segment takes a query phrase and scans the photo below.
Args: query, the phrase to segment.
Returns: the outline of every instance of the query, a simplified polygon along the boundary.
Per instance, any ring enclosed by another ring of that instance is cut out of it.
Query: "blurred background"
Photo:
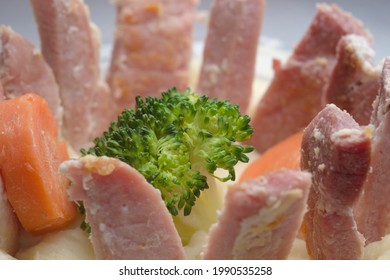
[[[268,0],[264,19],[262,37],[278,39],[279,47],[289,51],[298,42],[305,31],[315,12],[315,6],[317,2],[322,2],[335,3],[364,22],[365,26],[371,31],[374,36],[374,48],[377,54],[377,61],[390,54],[390,0],[337,0],[333,1],[297,0]],[[0,24],[10,25],[16,31],[26,37],[39,47],[39,42],[36,28],[28,0],[0,0]],[[115,22],[115,10],[110,0],[84,0],[89,6],[92,20],[98,25],[102,32],[102,40],[105,47],[109,47],[112,40]],[[196,26],[196,31],[194,35],[196,40],[201,40],[204,36],[206,29],[206,23],[198,23]],[[210,6],[211,0],[199,0],[199,10],[206,10]]]

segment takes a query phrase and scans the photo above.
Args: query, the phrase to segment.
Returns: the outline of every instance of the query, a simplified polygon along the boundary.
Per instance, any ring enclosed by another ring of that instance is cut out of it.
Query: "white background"
[[[386,261],[369,261],[365,262],[351,261],[49,261],[4,261],[0,263],[0,279],[38,279],[42,280],[97,279],[113,280],[140,279],[171,280],[180,279],[187,280],[194,279],[198,280],[237,279],[273,279],[283,280],[288,279],[311,280],[348,279],[358,280],[377,279],[389,279],[390,267],[390,263]],[[131,268],[135,268],[139,267],[152,269],[160,267],[170,269],[176,267],[182,270],[187,268],[202,269],[206,273],[196,276],[119,276],[119,270],[125,266]],[[213,267],[243,267],[272,266],[272,275],[257,276],[241,275],[213,275]]]

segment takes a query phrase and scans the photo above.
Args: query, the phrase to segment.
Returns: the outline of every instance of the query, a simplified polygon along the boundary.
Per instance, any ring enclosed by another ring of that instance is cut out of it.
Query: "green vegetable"
[[[137,169],[154,187],[160,190],[163,199],[168,209],[172,215],[177,215],[182,208],[185,215],[189,215],[196,200],[200,195],[202,190],[208,189],[207,172],[222,181],[235,180],[235,174],[234,167],[238,161],[245,162],[249,160],[245,154],[253,151],[253,146],[244,146],[237,143],[249,139],[254,132],[249,124],[250,118],[246,116],[242,116],[237,105],[233,105],[228,101],[221,101],[192,93],[189,89],[181,93],[173,88],[162,94],[162,98],[148,97],[144,100],[137,96],[135,110],[125,109],[119,116],[117,122],[113,122],[103,137],[94,139],[94,147],[80,152],[84,155],[89,154],[100,156],[106,156],[118,158]],[[213,174],[218,169],[226,170],[226,176],[221,178]]]

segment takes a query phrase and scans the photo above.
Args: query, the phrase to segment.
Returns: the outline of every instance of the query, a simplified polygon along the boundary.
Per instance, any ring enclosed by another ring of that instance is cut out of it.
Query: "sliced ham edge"
[[[265,0],[257,0],[251,1],[245,0],[241,1],[231,0],[227,1],[223,0],[215,0],[212,5],[210,15],[207,37],[206,37],[202,63],[197,89],[201,92],[213,98],[218,98],[224,100],[228,99],[231,103],[239,105],[241,113],[247,113],[248,108],[252,93],[252,87],[255,71],[255,65],[259,39],[262,26],[265,4]]]
[[[0,25],[0,85],[0,100],[4,98],[10,99],[22,95],[26,93],[33,92],[43,97],[48,103],[50,109],[56,120],[58,126],[61,131],[63,120],[63,109],[60,98],[59,89],[52,70],[43,57],[40,51],[31,42],[8,26]]]
[[[365,125],[369,124],[372,110],[372,105],[379,91],[379,83],[381,72],[381,65],[375,65],[375,53],[366,37],[353,34],[349,34],[341,38],[337,46],[336,64],[325,87],[324,94],[324,103],[332,103],[350,113],[360,125]]]
[[[217,223],[211,228],[203,259],[287,259],[289,253],[300,228],[305,209],[307,197],[311,183],[311,175],[307,172],[283,170],[237,185],[228,190],[224,207]]]
[[[168,89],[174,87],[181,91],[188,87],[189,77],[189,66],[192,49],[192,37],[196,11],[197,0],[172,1],[168,0],[118,0],[114,1],[116,9],[116,28],[111,60],[107,76],[107,81],[111,88],[119,113],[125,108],[135,108],[135,96],[159,96]]]
[[[144,177],[136,170],[128,165],[116,159],[105,157],[97,157],[88,155],[77,160],[72,160],[65,162],[60,166],[60,170],[73,182],[70,192],[70,198],[75,201],[83,201],[86,212],[86,219],[91,227],[91,238],[97,259],[185,259],[183,246],[172,219],[161,197],[161,193],[146,181]]]
[[[322,3],[317,5],[317,11],[305,34],[294,49],[290,58],[278,68],[268,88],[259,102],[252,117],[251,123],[255,131],[253,136],[248,142],[255,147],[257,151],[261,153],[278,142],[306,127],[315,116],[323,107],[323,95],[324,87],[336,62],[336,46],[342,36],[349,34],[356,34],[364,37],[370,42],[372,36],[364,27],[360,21],[337,6]]]
[[[304,218],[304,227],[305,237],[309,254],[314,259],[361,259],[364,245],[364,238],[358,230],[353,210],[362,192],[363,187],[370,164],[370,157],[371,137],[369,129],[362,129],[347,112],[340,110],[335,104],[330,104],[321,110],[304,131],[302,147],[301,169],[313,173],[313,185],[310,191],[308,201],[308,210]]]
[[[380,83],[379,94],[374,102],[370,125],[372,129],[372,147],[371,152],[372,160],[370,170],[367,176],[367,180],[364,186],[364,192],[356,207],[358,227],[361,231],[367,240],[367,244],[380,240],[387,234],[390,233],[390,208],[388,198],[390,194],[390,176],[388,171],[390,167],[390,159],[388,155],[390,148],[389,136],[390,132],[390,116],[389,112],[390,84],[390,57],[386,57],[383,65]]]
[[[100,78],[100,63],[99,58],[100,34],[97,26],[91,23],[89,9],[83,0],[64,1],[60,0],[47,1],[43,0],[30,0],[38,28],[43,56],[53,70],[57,82],[59,86],[61,99],[64,109],[64,136],[75,151],[91,146],[94,139],[102,134],[116,117],[110,92],[107,84]]]

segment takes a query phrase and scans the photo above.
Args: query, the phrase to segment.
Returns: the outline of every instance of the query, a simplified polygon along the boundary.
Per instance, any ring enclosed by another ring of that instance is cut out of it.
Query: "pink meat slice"
[[[203,60],[198,85],[198,91],[213,98],[218,98],[223,100],[228,99],[231,103],[239,105],[242,113],[246,113],[252,94],[252,87],[255,70],[256,57],[265,6],[265,0],[245,0],[241,1],[231,0],[215,0],[212,6],[203,56]]]
[[[19,223],[13,210],[11,206],[8,201],[6,193],[1,176],[0,177],[0,251],[4,251],[11,255],[15,254],[18,246],[19,238]]]
[[[350,115],[333,104],[326,106],[313,120],[303,132],[301,168],[313,174],[313,182],[308,201],[308,210],[304,218],[304,229],[307,248],[312,259],[361,259],[365,239],[357,229],[353,209],[360,195],[370,164],[370,137],[366,130],[362,129]]]
[[[33,92],[41,96],[47,101],[59,127],[62,127],[63,110],[60,99],[59,88],[57,84],[52,70],[44,59],[40,51],[29,41],[21,35],[17,33],[7,26],[0,26],[0,81],[3,87],[3,95],[8,99],[16,97],[24,94]]]
[[[116,159],[105,157],[96,157],[88,155],[77,160],[70,160],[61,164],[60,169],[73,183],[70,192],[70,198],[75,201],[83,201],[86,211],[86,219],[91,227],[91,238],[97,259],[184,259],[185,257],[180,238],[176,230],[171,217],[161,197],[161,193],[146,181],[140,173],[128,165]]]
[[[163,92],[175,86],[179,91],[188,88],[189,74],[189,65],[192,49],[192,42],[193,26],[197,0],[183,0],[179,1],[161,0],[115,0],[117,23],[112,58],[107,78],[119,111],[125,108],[134,108],[136,96],[159,96]]]
[[[372,140],[372,161],[370,171],[367,176],[367,180],[364,186],[364,193],[357,206],[357,216],[358,228],[364,235],[367,240],[367,244],[381,239],[386,234],[390,233],[390,207],[388,199],[390,195],[390,176],[389,172],[390,168],[390,158],[388,152],[390,149],[389,134],[390,136],[390,116],[389,109],[390,87],[390,57],[386,57],[384,64],[381,79],[379,95],[375,101],[371,124],[373,137]]]
[[[228,190],[224,207],[217,223],[210,230],[208,243],[204,255],[204,259],[286,259],[288,255],[301,224],[311,183],[311,175],[306,172],[285,170],[273,173],[235,186]]]
[[[110,122],[115,118],[113,104],[107,84],[100,79],[99,59],[99,47],[100,41],[98,29],[90,20],[88,7],[84,4],[83,0],[55,0],[51,1],[41,0],[30,0],[38,26],[41,43],[42,53],[53,70],[60,89],[60,94],[64,109],[64,128],[65,136],[74,150],[90,146],[94,138],[100,136],[103,131],[107,129]]]
[[[363,27],[361,22],[335,5],[323,4],[318,4],[316,13],[307,32],[299,43],[286,63],[276,68],[273,80],[256,108],[251,122],[254,129],[254,135],[249,142],[260,152],[261,152],[292,134],[301,130],[307,126],[315,115],[323,108],[323,90],[329,78],[336,61],[336,47],[342,36],[349,34],[357,34],[371,40],[371,34]]]
[[[337,58],[336,63],[325,90],[324,98],[326,103],[332,103],[350,113],[360,125],[365,125],[369,124],[372,111],[372,105],[379,91],[379,83],[381,71],[381,67],[376,67],[375,62],[375,54],[366,38],[352,34],[343,37],[339,42],[337,48]]]

